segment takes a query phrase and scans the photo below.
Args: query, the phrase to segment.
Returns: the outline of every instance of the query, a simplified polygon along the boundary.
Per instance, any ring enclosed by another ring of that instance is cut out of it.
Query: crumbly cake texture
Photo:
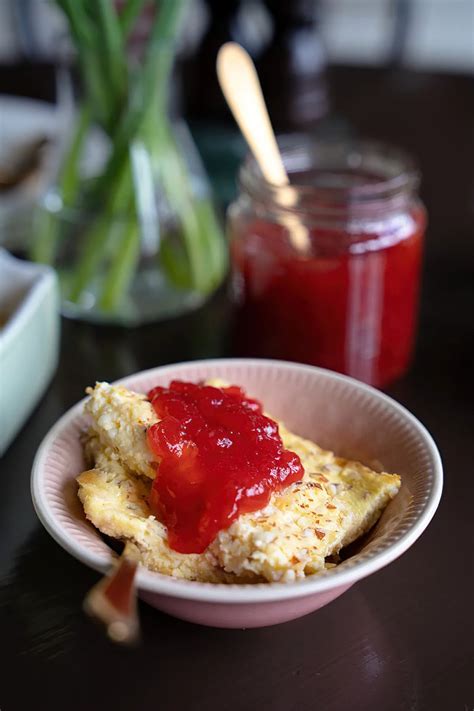
[[[90,388],[86,391],[90,396],[85,406],[85,412],[91,416],[91,429],[96,435],[102,447],[118,454],[121,463],[127,468],[135,473],[154,479],[156,471],[150,464],[153,457],[146,440],[147,429],[159,420],[145,395],[133,392],[125,388],[112,386],[107,383],[97,383],[94,389]]]
[[[280,431],[285,447],[300,455],[305,472],[303,480],[272,496],[268,505],[262,510],[240,516],[228,529],[221,531],[203,554],[180,554],[168,546],[166,527],[153,516],[147,503],[152,480],[155,475],[152,454],[146,442],[146,430],[159,419],[145,396],[105,383],[98,383],[95,388],[87,390],[90,395],[85,408],[91,419],[91,428],[84,438],[85,456],[91,468],[78,477],[80,499],[87,517],[99,530],[110,536],[127,542],[127,550],[149,569],[178,578],[215,583],[291,582],[322,571],[328,566],[325,560],[368,531],[400,488],[400,477],[394,474],[378,473],[356,462],[343,459],[290,432],[280,423]],[[222,381],[209,381],[219,386]]]

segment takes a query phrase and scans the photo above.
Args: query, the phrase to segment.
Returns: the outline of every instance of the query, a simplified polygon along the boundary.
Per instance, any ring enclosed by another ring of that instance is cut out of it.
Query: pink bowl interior
[[[341,572],[360,567],[363,563],[380,557],[379,568],[404,551],[423,530],[435,511],[441,491],[441,467],[437,450],[429,435],[419,422],[404,409],[382,394],[354,381],[319,369],[273,361],[218,360],[189,363],[146,371],[123,379],[121,383],[132,389],[144,392],[157,384],[166,385],[174,378],[195,381],[215,377],[243,386],[249,393],[263,401],[268,412],[285,423],[290,429],[345,457],[359,460],[374,467],[401,474],[403,483],[400,493],[387,509],[361,550],[324,577],[332,577],[335,587],[350,580],[340,578]],[[41,519],[55,539],[74,555],[96,569],[106,570],[114,554],[95,529],[86,520],[76,494],[77,488],[75,478],[84,468],[79,435],[86,423],[80,403],[62,418],[44,441],[35,461],[32,485],[34,502]],[[139,581],[143,589],[154,589],[154,583],[165,577],[149,571],[141,571]],[[398,551],[382,562],[383,554],[395,546]],[[359,574],[355,569],[353,578],[357,579],[366,574],[361,566]],[[204,584],[187,582],[188,586],[209,587]],[[243,586],[255,589],[263,586]]]

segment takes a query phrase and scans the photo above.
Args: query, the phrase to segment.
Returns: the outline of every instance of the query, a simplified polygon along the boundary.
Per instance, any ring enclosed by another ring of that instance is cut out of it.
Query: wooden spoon
[[[221,47],[218,53],[216,66],[218,78],[222,91],[238,125],[266,180],[271,184],[282,187],[288,186],[287,190],[281,191],[280,198],[285,206],[292,207],[296,202],[296,195],[290,184],[271,124],[254,63],[248,53],[238,43],[228,42]],[[309,232],[296,215],[287,214],[282,218],[289,231],[289,235],[294,247],[300,251],[306,251],[309,247]]]
[[[91,616],[105,625],[109,637],[115,642],[122,644],[131,644],[137,641],[139,637],[139,620],[138,616],[135,583],[135,576],[138,564],[127,552],[126,546],[113,571],[105,577],[89,591],[84,601],[84,610]]]

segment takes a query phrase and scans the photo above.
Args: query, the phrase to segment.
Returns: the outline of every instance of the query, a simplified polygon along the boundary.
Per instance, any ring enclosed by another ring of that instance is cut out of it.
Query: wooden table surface
[[[39,443],[56,419],[82,396],[85,386],[97,379],[113,379],[157,364],[230,353],[226,337],[229,308],[224,294],[200,311],[179,321],[127,331],[64,322],[60,366],[48,392],[2,460],[0,475],[0,711],[73,709],[246,710],[305,711],[472,711],[474,707],[474,591],[473,568],[474,520],[474,410],[473,406],[474,298],[474,79],[407,72],[341,68],[330,71],[334,106],[361,134],[399,143],[418,157],[424,175],[423,194],[430,216],[417,358],[408,376],[388,391],[426,424],[440,446],[447,481],[439,511],[419,541],[395,563],[359,583],[332,604],[303,619],[272,628],[233,631],[206,628],[179,621],[140,604],[144,635],[140,647],[131,651],[113,646],[81,613],[81,601],[98,576],[65,553],[40,526],[32,507],[29,490],[30,465]],[[7,91],[0,74],[0,91]]]

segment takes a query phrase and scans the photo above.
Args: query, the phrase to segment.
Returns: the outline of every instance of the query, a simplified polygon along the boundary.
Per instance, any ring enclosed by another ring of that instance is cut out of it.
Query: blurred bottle
[[[318,31],[317,4],[316,0],[264,0],[265,5],[273,21],[273,39],[256,59],[257,68],[268,104],[273,123],[276,131],[314,130],[318,121],[326,115],[329,107],[326,78],[326,55]]]
[[[329,106],[326,81],[326,57],[318,30],[318,0],[205,0],[201,0],[201,8],[205,16],[204,31],[192,51],[182,58],[181,65],[183,106],[220,198],[226,204],[234,197],[236,170],[247,150],[226,105],[217,81],[215,66],[217,53],[222,44],[232,40],[244,46],[255,61],[274,127],[277,132],[313,131],[327,114]]]

